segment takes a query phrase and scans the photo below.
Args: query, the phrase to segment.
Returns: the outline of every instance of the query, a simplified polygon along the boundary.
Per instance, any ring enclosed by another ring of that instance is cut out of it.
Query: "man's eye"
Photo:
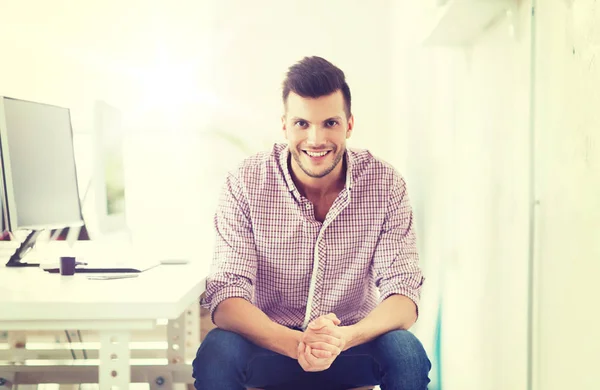
[[[333,127],[339,124],[338,123],[338,122],[334,120],[331,120],[326,122],[327,127]]]
[[[296,121],[295,124],[296,126],[301,127],[305,127],[307,126],[307,122],[303,121]]]

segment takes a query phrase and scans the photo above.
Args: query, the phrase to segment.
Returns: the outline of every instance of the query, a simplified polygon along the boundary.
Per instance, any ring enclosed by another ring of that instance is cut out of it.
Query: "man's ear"
[[[348,120],[348,128],[346,134],[346,139],[350,138],[351,137],[354,125],[354,118],[352,114]]]
[[[287,139],[287,131],[286,122],[286,118],[285,114],[281,116],[282,130],[285,138]]]

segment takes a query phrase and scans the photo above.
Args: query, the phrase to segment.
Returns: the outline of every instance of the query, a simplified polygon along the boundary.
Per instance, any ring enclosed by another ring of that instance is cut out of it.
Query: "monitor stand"
[[[37,238],[41,234],[43,230],[32,230],[25,239],[6,264],[6,267],[39,267],[40,263],[28,263],[22,261],[25,256],[35,245]]]

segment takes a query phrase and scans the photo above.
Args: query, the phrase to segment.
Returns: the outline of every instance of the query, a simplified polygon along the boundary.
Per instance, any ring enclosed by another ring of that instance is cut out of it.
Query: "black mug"
[[[63,275],[74,275],[75,271],[76,259],[75,257],[65,256],[61,257],[60,258],[60,274]]]

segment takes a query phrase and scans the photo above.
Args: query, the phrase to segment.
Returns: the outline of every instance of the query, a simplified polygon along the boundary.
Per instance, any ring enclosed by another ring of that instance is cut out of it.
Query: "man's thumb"
[[[325,317],[333,321],[336,326],[340,324],[341,322],[338,317],[337,317],[335,313],[330,313],[325,316]]]

